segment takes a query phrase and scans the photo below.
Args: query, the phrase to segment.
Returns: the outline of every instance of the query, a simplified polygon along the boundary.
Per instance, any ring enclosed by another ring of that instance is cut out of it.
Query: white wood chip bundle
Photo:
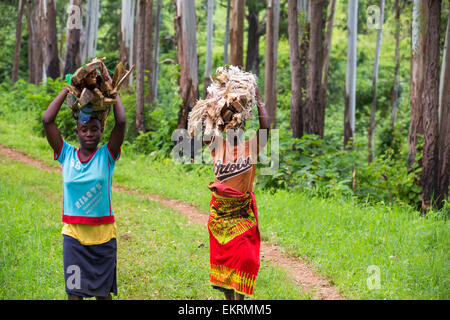
[[[189,115],[188,128],[188,132],[192,137],[196,133],[200,133],[204,125],[204,135],[220,135],[224,130],[233,129],[243,129],[246,119],[250,118],[252,109],[256,102],[255,95],[256,79],[254,75],[248,72],[243,71],[237,67],[233,66],[220,67],[216,70],[217,76],[211,76],[212,84],[207,88],[208,94],[207,98],[203,100],[199,100],[192,110]]]

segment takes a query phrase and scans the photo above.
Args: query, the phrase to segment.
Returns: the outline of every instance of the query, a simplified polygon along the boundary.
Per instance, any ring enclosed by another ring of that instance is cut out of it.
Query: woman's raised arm
[[[112,131],[109,139],[108,146],[113,155],[116,160],[119,155],[121,146],[124,140],[126,124],[126,118],[124,108],[119,94],[117,94],[116,102],[113,108],[115,120],[115,125]]]
[[[50,104],[47,109],[44,113],[42,117],[42,121],[45,133],[48,141],[50,145],[56,154],[58,154],[62,145],[63,139],[55,123],[56,117],[66,97],[68,92],[69,92],[66,86]]]

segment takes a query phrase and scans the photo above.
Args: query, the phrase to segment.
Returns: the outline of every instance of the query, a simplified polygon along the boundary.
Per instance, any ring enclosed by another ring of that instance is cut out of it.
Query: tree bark
[[[38,1],[33,1],[29,0],[27,4],[27,12],[28,40],[28,50],[29,78],[29,82],[33,84],[38,85],[42,81],[44,68],[43,67],[42,44],[42,33],[41,27],[42,25],[39,12],[41,3]]]
[[[410,102],[411,106],[410,115],[410,125],[408,138],[409,150],[409,158],[408,165],[410,169],[416,161],[416,154],[421,154],[423,149],[418,149],[419,137],[423,136],[424,131],[423,126],[423,109],[421,101],[421,95],[423,84],[424,43],[422,39],[424,36],[424,30],[423,25],[421,28],[421,21],[420,17],[422,12],[421,5],[421,0],[414,0],[412,16],[411,67]],[[422,166],[422,158],[418,163],[421,168]]]
[[[145,132],[145,82],[144,78],[145,72],[145,30],[146,8],[146,0],[138,0],[137,18],[136,23],[137,28],[136,37],[136,106],[136,131],[138,135]]]
[[[349,141],[353,141],[354,136],[355,122],[356,87],[357,50],[357,33],[358,1],[348,1],[348,36],[347,59],[346,86],[345,104],[344,127],[344,148],[348,149],[353,148],[353,144],[349,145]]]
[[[214,0],[208,0],[207,7],[207,46],[205,63],[204,86],[204,90],[203,94],[205,99],[207,95],[207,89],[211,82],[210,78],[212,71],[212,50],[213,30],[213,26],[214,4]]]
[[[160,32],[161,16],[161,12],[162,0],[157,0],[157,5],[154,31],[155,29],[154,46],[153,68],[152,77],[152,85],[151,87],[153,91],[153,99],[157,99],[158,87],[159,62],[160,40]]]
[[[120,59],[124,65],[127,70],[134,64],[133,56],[134,57],[133,51],[134,47],[134,32],[136,4],[136,0],[123,0],[121,7],[121,32],[120,55]],[[131,86],[133,82],[133,77],[130,75],[128,85]]]
[[[448,199],[450,175],[450,95],[450,16],[449,14],[447,25],[444,53],[443,54],[441,86],[441,93],[439,119],[440,124],[439,135],[439,154],[438,189],[438,199],[437,208],[442,208],[444,204],[443,200]]]
[[[289,49],[290,60],[291,80],[291,96],[290,119],[290,125],[292,132],[294,138],[300,138],[303,134],[303,111],[305,102],[305,98],[307,78],[306,77],[308,68],[307,59],[307,54],[309,46],[309,23],[308,18],[309,14],[305,11],[304,6],[298,6],[298,0],[288,0],[288,27]],[[300,37],[299,30],[298,16],[299,12],[301,16],[302,26],[301,25],[302,32]],[[300,38],[300,45],[299,42],[299,36]]]
[[[151,87],[152,83],[152,48],[153,4],[153,0],[139,0],[138,4],[137,19],[136,23],[137,27],[137,34],[136,65],[137,69],[136,80],[136,91],[137,95],[136,106],[136,129],[138,134],[146,132],[145,123],[146,119],[145,114],[145,104],[150,104],[153,98],[152,95],[153,91]]]
[[[150,104],[153,100],[152,80],[153,58],[153,39],[152,35],[153,27],[153,0],[146,0],[145,11],[145,19],[144,28],[145,32],[144,55],[144,68],[145,76],[144,78],[147,85],[148,90],[145,90],[149,92],[145,95],[145,103]]]
[[[259,13],[261,9],[260,6],[262,2],[258,0],[254,0],[252,1],[247,1],[248,14],[246,17],[248,26],[247,39],[247,50],[246,59],[245,70],[249,72],[253,72],[254,74],[259,75],[260,71],[259,67],[260,63],[259,48],[260,37],[266,33],[265,23],[259,21]]]
[[[243,50],[244,28],[245,6],[245,0],[232,0],[232,15],[231,19],[230,42],[230,65],[237,66],[243,68]]]
[[[34,77],[35,77],[34,69],[33,56],[33,31],[34,29],[33,24],[34,26],[33,17],[33,9],[34,3],[32,0],[28,0],[27,3],[26,9],[27,9],[26,15],[27,25],[27,31],[28,37],[27,41],[28,57],[28,81],[33,84],[35,83]]]
[[[320,123],[319,125],[321,129],[320,135],[322,138],[324,134],[325,122],[325,113],[327,101],[327,94],[328,78],[329,66],[331,50],[332,37],[333,33],[333,27],[335,12],[336,4],[336,0],[331,0],[329,7],[328,13],[326,34],[325,38],[324,47],[324,53],[322,71],[322,76],[321,91],[319,96],[320,102]]]
[[[41,18],[42,16],[42,33],[43,55],[45,72],[46,76],[55,79],[60,76],[59,63],[57,34],[56,23],[56,9],[54,0],[41,0],[42,8],[43,8]]]
[[[268,0],[267,5],[266,39],[266,50],[265,73],[265,83],[264,92],[265,106],[267,110],[270,122],[270,127],[275,128],[276,126],[276,103],[277,91],[276,93],[277,85],[277,62],[278,40],[278,28],[280,5],[279,0]]]
[[[384,0],[380,0],[380,23],[377,35],[377,42],[375,52],[375,56],[373,72],[372,83],[372,98],[370,119],[368,137],[368,161],[369,163],[373,161],[374,147],[373,148],[374,142],[375,116],[376,111],[377,99],[377,88],[378,78],[379,62],[381,46],[384,18],[384,12],[385,2]]]
[[[300,138],[303,134],[302,108],[301,98],[302,92],[300,87],[301,75],[301,67],[299,47],[299,43],[298,20],[297,21],[298,13],[297,0],[288,0],[288,28],[289,50],[289,57],[291,76],[291,95],[290,118],[290,125],[292,132],[294,138]]]
[[[100,0],[87,0],[86,7],[86,23],[83,29],[83,38],[84,40],[81,44],[81,61],[84,62],[88,59],[95,58],[96,54],[97,42],[98,24],[99,15],[99,5]]]
[[[65,52],[64,50],[66,30],[66,23],[65,25],[66,20],[66,16],[62,14],[62,17],[58,16],[61,26],[59,33],[59,47],[58,51],[59,69],[59,74],[62,75],[64,70],[64,56]],[[66,12],[67,10],[65,2],[62,6],[63,9],[62,12]]]
[[[311,2],[311,14],[310,37],[310,44],[308,57],[309,65],[309,77],[305,110],[303,115],[304,123],[304,131],[308,134],[314,134],[322,136],[323,132],[320,106],[321,100],[320,96],[321,92],[322,78],[323,54],[324,54],[323,41],[323,9],[325,4],[325,0],[316,0]]]
[[[399,58],[400,36],[400,11],[399,0],[395,0],[395,5],[394,3],[395,11],[395,19],[396,23],[395,38],[396,45],[395,46],[395,62],[394,77],[394,81],[392,95],[391,120],[391,129],[394,130],[396,120],[398,105],[399,80],[400,59]]]
[[[197,51],[195,7],[195,0],[177,0],[176,6],[177,8],[177,15],[174,21],[177,42],[178,58],[178,62],[180,65],[180,77],[179,81],[180,95],[183,101],[179,112],[177,129],[186,129],[187,125],[188,115],[198,99],[198,66]]]
[[[230,34],[230,18],[231,4],[231,0],[227,0],[227,6],[226,23],[224,41],[224,65],[228,64],[229,60],[228,54],[228,50]]]
[[[81,12],[81,8],[82,0],[71,0],[71,5],[68,11],[67,31],[66,48],[64,70],[63,74],[65,75],[74,73],[81,64],[80,45],[81,21]]]
[[[13,66],[11,76],[11,85],[12,85],[17,81],[18,77],[18,72],[20,60],[20,54],[22,34],[22,24],[23,16],[24,4],[24,0],[19,0],[18,7],[18,11],[16,27],[16,35],[15,48]]]
[[[435,0],[422,0],[422,6],[424,14],[425,35],[422,39],[425,47],[424,62],[424,82],[423,91],[421,96],[423,108],[424,130],[423,163],[423,167],[421,179],[422,189],[422,213],[426,213],[432,205],[431,201],[433,197],[436,199],[438,192],[437,183],[439,158],[438,147],[439,128],[438,117],[439,95],[439,76],[440,54],[440,30],[441,8],[441,1]]]

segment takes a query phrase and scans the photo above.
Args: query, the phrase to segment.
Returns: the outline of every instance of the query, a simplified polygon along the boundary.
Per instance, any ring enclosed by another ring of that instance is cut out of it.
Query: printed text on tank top
[[[251,169],[252,163],[251,157],[250,155],[244,159],[243,157],[239,157],[236,162],[230,162],[224,163],[219,159],[216,160],[214,166],[215,172],[215,176],[218,181],[222,182],[230,178],[234,177],[243,173]]]

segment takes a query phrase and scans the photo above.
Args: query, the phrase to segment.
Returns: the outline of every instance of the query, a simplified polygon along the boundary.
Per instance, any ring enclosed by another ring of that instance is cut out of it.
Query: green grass
[[[223,295],[209,286],[209,247],[208,234],[205,226],[192,223],[180,214],[133,194],[115,192],[113,197],[118,229],[118,299],[222,299]],[[0,299],[65,299],[64,280],[62,264],[61,207],[61,178],[59,174],[41,171],[27,165],[10,160],[0,156],[0,215],[2,223],[0,230],[1,247],[0,278]],[[263,260],[255,288],[254,299],[303,299],[307,298],[301,291],[287,276],[285,272],[274,267]]]
[[[256,193],[262,238],[279,244],[289,252],[308,261],[321,273],[333,282],[346,297],[359,299],[450,299],[449,280],[450,262],[449,258],[450,236],[448,221],[431,213],[428,218],[419,217],[418,213],[408,208],[395,205],[391,207],[385,204],[373,205],[364,205],[350,199],[325,199],[309,194],[295,194],[285,191],[279,191],[274,194],[257,189]],[[162,162],[150,161],[141,156],[127,158],[125,153],[117,167],[116,182],[132,188],[194,203],[206,212],[211,194],[206,184],[213,179],[212,173],[202,169],[187,172],[170,161]],[[380,271],[380,289],[370,289],[367,284],[369,266],[377,266]]]
[[[449,224],[445,218],[432,213],[426,218],[421,217],[414,211],[409,208],[395,205],[391,207],[382,203],[377,205],[365,205],[351,199],[337,198],[324,199],[312,194],[296,194],[281,190],[274,194],[259,190],[256,184],[256,191],[260,220],[261,238],[278,243],[288,252],[308,261],[323,275],[329,278],[346,297],[358,299],[450,299],[449,271],[450,267],[449,249],[450,245]],[[130,153],[125,147],[121,158],[116,165],[114,182],[127,187],[193,203],[206,212],[211,195],[206,185],[213,179],[212,168],[175,165],[170,159],[162,161],[153,161],[143,155]],[[56,162],[52,160],[52,152],[44,138],[33,135],[29,127],[25,126],[26,121],[18,121],[13,115],[7,122],[0,116],[0,141],[55,166]],[[380,271],[380,289],[370,289],[366,283],[370,275],[367,271],[368,266],[377,266]],[[128,209],[133,211],[133,206],[139,206],[141,199]],[[157,288],[164,287],[161,283]]]

